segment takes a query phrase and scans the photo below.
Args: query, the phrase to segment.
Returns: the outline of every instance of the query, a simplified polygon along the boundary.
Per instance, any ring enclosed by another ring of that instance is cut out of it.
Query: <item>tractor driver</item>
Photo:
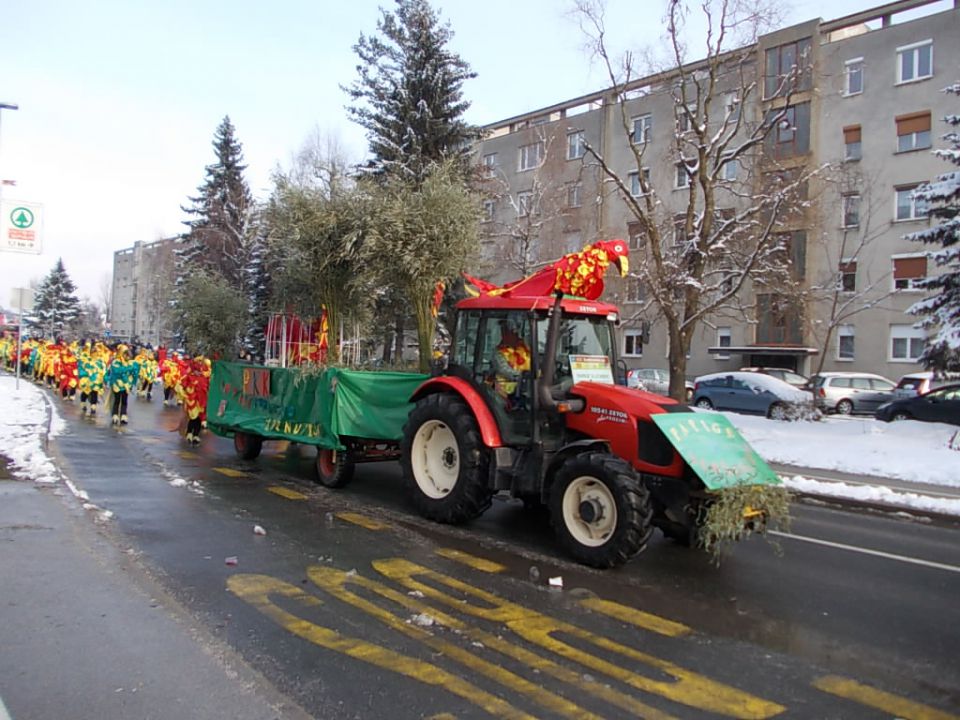
[[[517,321],[504,319],[500,323],[501,339],[493,355],[493,363],[496,376],[495,383],[497,394],[506,401],[508,411],[514,406],[519,381],[523,372],[529,372],[531,368],[531,353],[530,349],[518,332]]]

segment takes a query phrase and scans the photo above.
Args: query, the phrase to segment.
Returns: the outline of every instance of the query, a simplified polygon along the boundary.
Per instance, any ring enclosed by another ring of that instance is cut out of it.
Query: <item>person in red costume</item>
[[[200,435],[206,416],[206,408],[211,370],[211,362],[201,355],[190,361],[186,373],[181,377],[180,386],[182,393],[184,410],[187,418],[187,423],[185,439],[192,444],[198,444],[200,440]]]

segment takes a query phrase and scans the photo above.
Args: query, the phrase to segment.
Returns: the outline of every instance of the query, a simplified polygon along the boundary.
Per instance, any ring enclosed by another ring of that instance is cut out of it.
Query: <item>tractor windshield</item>
[[[553,381],[558,384],[572,384],[573,379],[569,359],[569,355],[582,355],[603,356],[609,359],[611,369],[614,365],[612,325],[605,316],[582,316],[562,315],[560,322],[556,361],[556,375]],[[541,359],[546,349],[549,319],[543,316],[537,324],[537,350]]]

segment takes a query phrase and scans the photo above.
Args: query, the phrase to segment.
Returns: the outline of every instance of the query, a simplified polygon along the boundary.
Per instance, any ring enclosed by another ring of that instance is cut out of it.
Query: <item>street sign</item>
[[[30,288],[13,288],[11,291],[10,301],[11,305],[15,307],[20,311],[30,312],[33,310],[34,298],[34,291]]]
[[[0,201],[0,251],[7,251],[38,254],[42,253],[42,215],[43,205],[7,199]]]

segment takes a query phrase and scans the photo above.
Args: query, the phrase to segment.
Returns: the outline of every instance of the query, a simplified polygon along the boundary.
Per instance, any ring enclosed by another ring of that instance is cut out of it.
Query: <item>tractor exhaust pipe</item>
[[[561,315],[561,304],[563,296],[562,292],[557,292],[548,327],[547,340],[543,362],[544,366],[537,386],[537,390],[540,407],[545,410],[553,411],[557,409],[558,401],[552,396],[551,387],[553,386],[556,369],[556,356]]]

